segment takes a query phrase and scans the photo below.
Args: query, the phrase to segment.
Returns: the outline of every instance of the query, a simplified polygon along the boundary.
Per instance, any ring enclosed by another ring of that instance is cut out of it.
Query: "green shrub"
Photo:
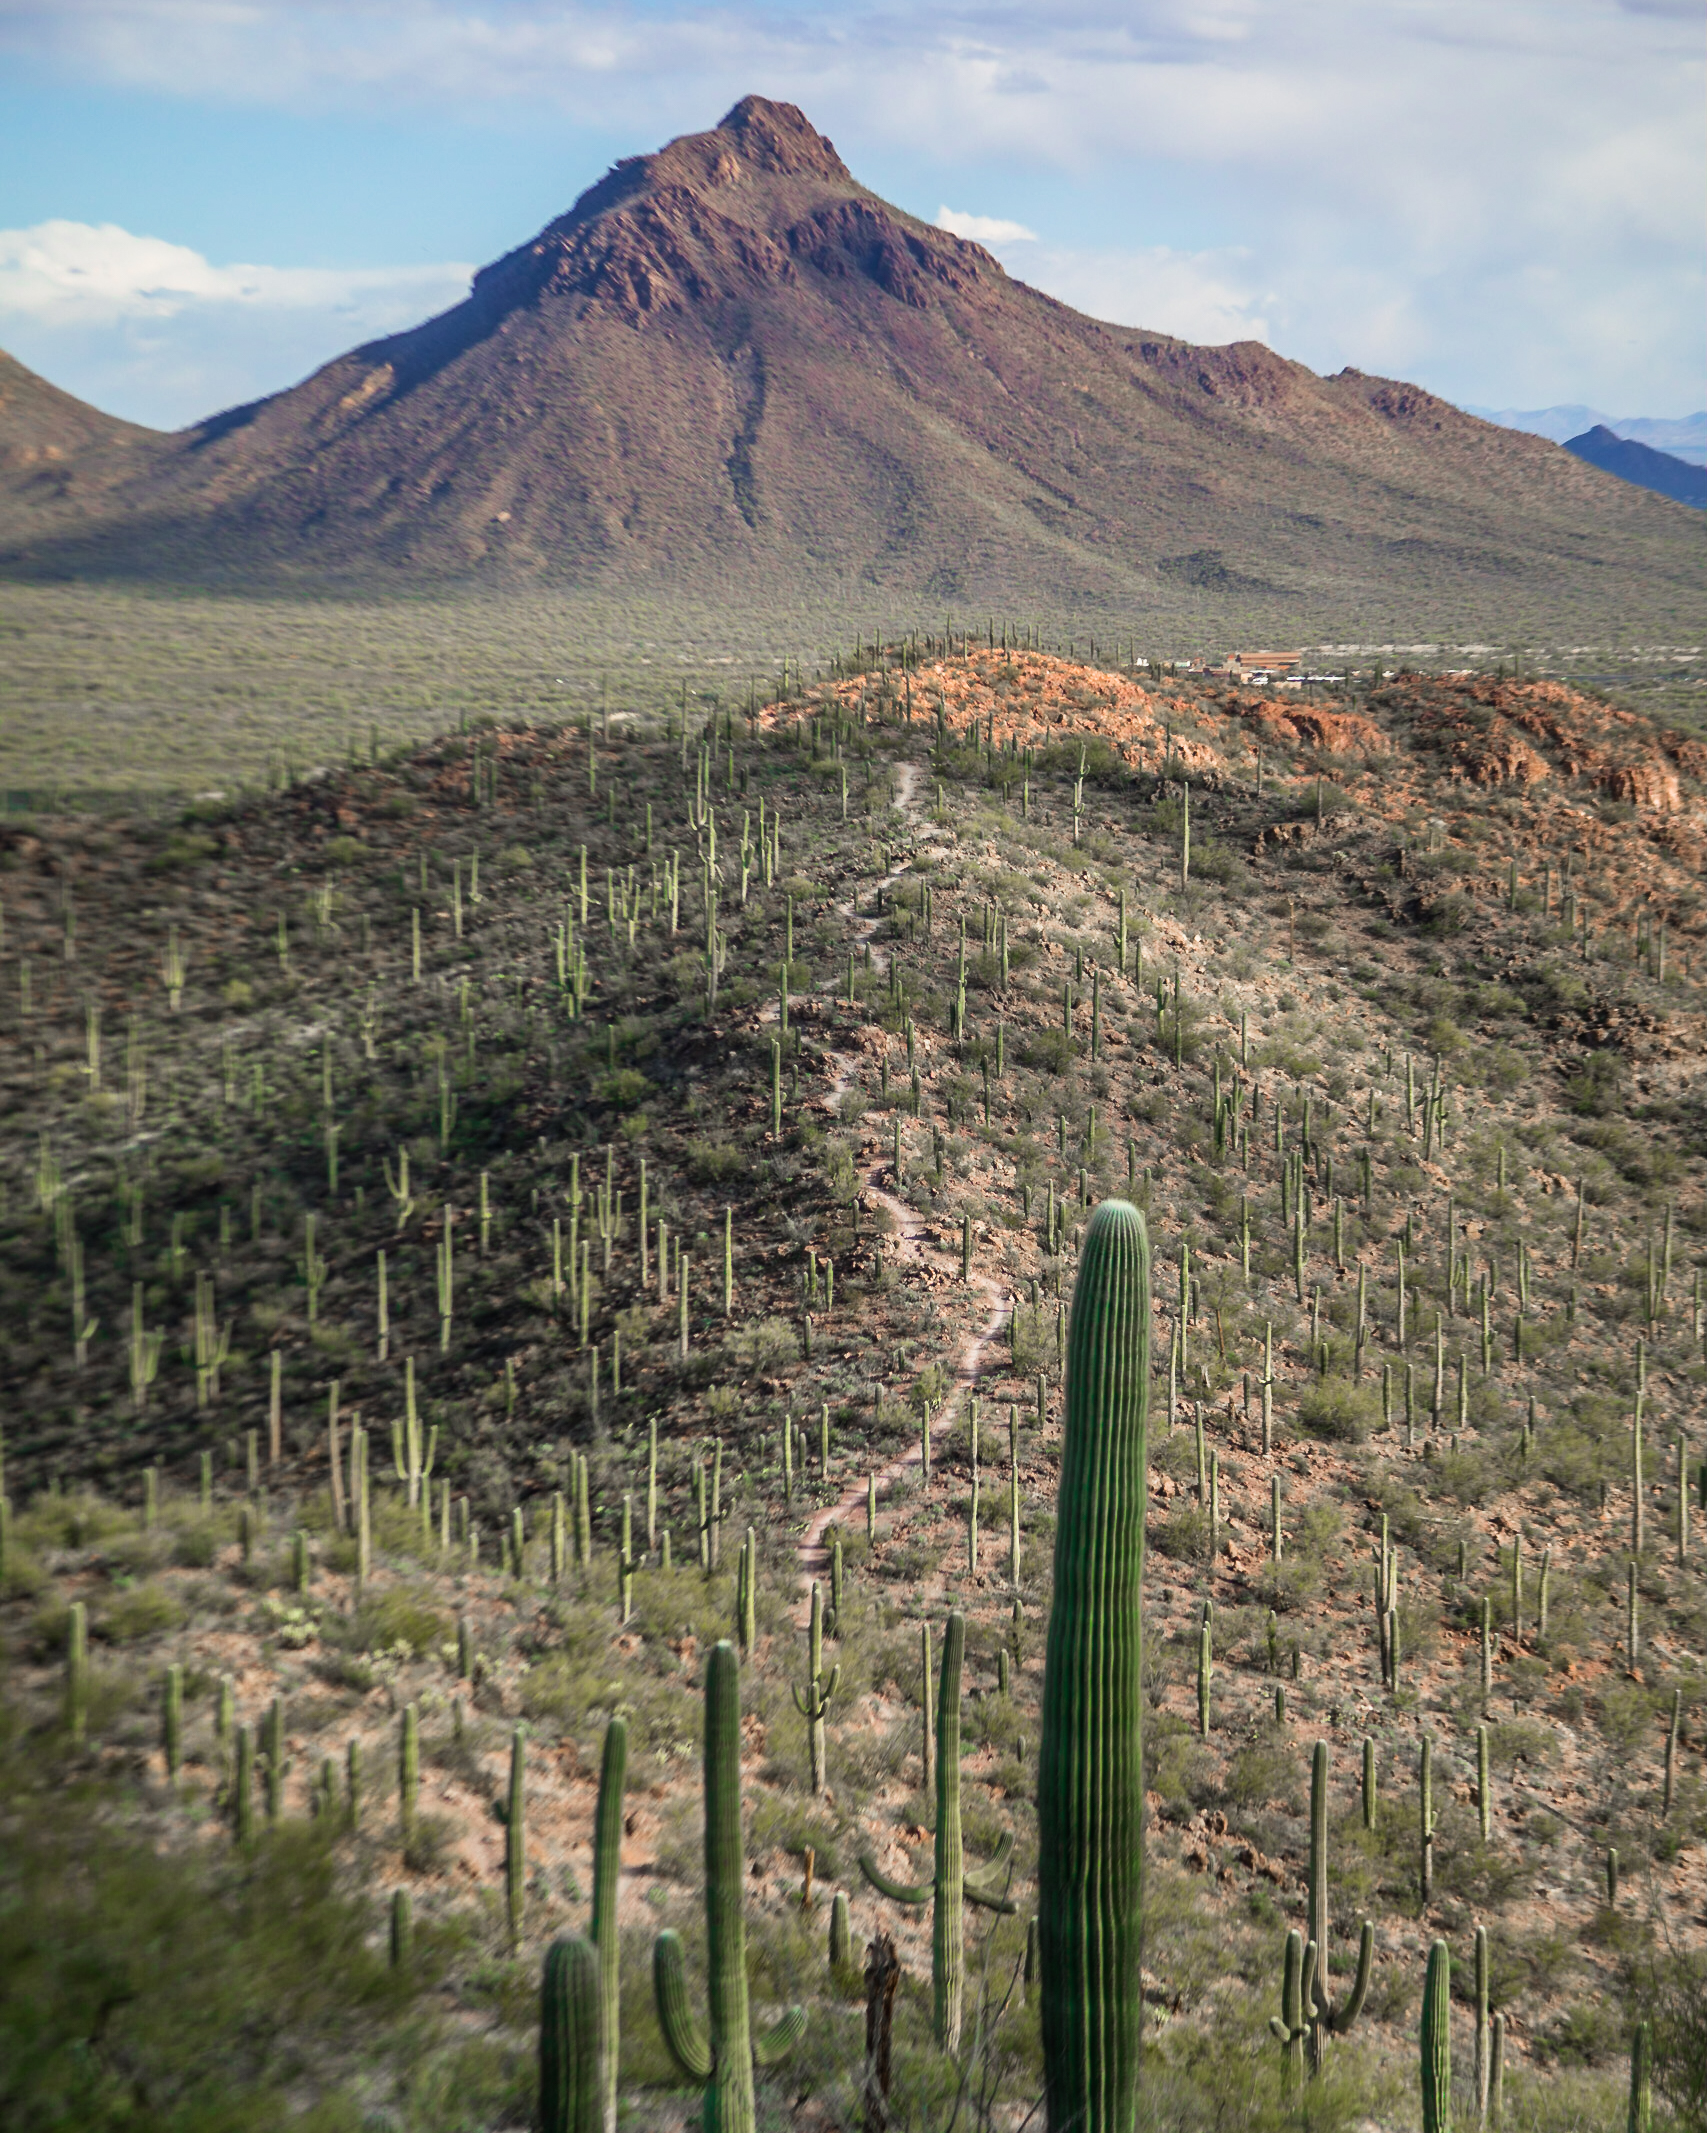
[[[1046,1028],[1030,1033],[1021,1049],[1020,1056],[1023,1065],[1048,1074],[1057,1075],[1065,1073],[1077,1058],[1077,1046],[1067,1032],[1058,1028]]]
[[[1325,1378],[1308,1385],[1300,1398],[1296,1412],[1298,1425],[1311,1435],[1337,1442],[1362,1442],[1380,1421],[1379,1395],[1369,1386],[1341,1378]]]
[[[107,1603],[96,1611],[93,1623],[94,1633],[112,1643],[134,1642],[177,1626],[184,1619],[182,1606],[171,1592],[156,1583],[145,1583],[115,1593]]]
[[[128,1829],[106,1789],[33,1782],[8,1747],[0,1774],[6,1826],[28,1825],[30,1842],[0,1845],[0,2095],[0,2119],[12,2133],[48,2133],[71,2125],[101,2133],[145,2125],[165,2133],[235,2133],[248,2126],[346,2128],[343,2094],[354,2052],[383,2087],[406,2076],[402,2062],[383,2072],[374,2046],[426,1978],[389,1970],[365,1899],[339,1894],[329,1847],[308,1824],[288,1824],[245,1859],[224,1846],[157,1851],[153,1831]],[[420,2055],[431,2038],[411,2024],[408,2051]]]
[[[350,1625],[351,1647],[363,1651],[390,1651],[401,1645],[418,1654],[447,1638],[449,1627],[447,1618],[433,1606],[429,1595],[401,1585],[372,1595],[362,1602]]]
[[[640,1071],[624,1068],[602,1075],[594,1083],[593,1094],[596,1101],[624,1111],[634,1111],[654,1093],[653,1084]]]
[[[740,1151],[729,1142],[711,1139],[693,1139],[688,1142],[686,1152],[688,1173],[695,1183],[708,1185],[717,1184],[744,1173],[746,1165]]]
[[[1149,1536],[1150,1545],[1159,1553],[1172,1559],[1194,1563],[1208,1561],[1210,1549],[1210,1530],[1207,1512],[1194,1504],[1187,1504],[1175,1509],[1152,1527]]]

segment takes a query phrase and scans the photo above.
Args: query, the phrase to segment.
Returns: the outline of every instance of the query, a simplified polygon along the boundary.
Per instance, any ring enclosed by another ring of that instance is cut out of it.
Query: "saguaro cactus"
[[[1005,1835],[989,1865],[969,1873],[965,1871],[961,1827],[960,1774],[960,1692],[965,1640],[965,1617],[957,1612],[949,1616],[943,1644],[938,1702],[935,1763],[937,1799],[933,1879],[928,1884],[901,1884],[883,1874],[869,1850],[860,1856],[861,1869],[872,1886],[892,1900],[913,1906],[933,1905],[933,2029],[937,2040],[953,2051],[959,2043],[964,1997],[964,1902],[1011,1913],[1017,1906],[1000,1889],[1012,1855],[1013,1839]]]
[[[1302,1933],[1295,1929],[1288,1932],[1283,1959],[1282,2015],[1270,2018],[1270,2029],[1285,2048],[1289,2070],[1296,2085],[1302,2086],[1304,2067],[1304,2043],[1307,2032],[1305,2013],[1316,1953],[1315,1943],[1306,1944]]]
[[[1039,1774],[1041,2012],[1048,2133],[1129,2133],[1136,2107],[1139,2049],[1143,1797],[1141,1616],[1149,1386],[1150,1253],[1144,1218],[1127,1202],[1108,1199],[1095,1209],[1085,1234],[1071,1317],[1052,1606],[1048,1633]]]
[[[832,1900],[829,1930],[829,1962],[832,1975],[838,1979],[844,1978],[853,1969],[853,1947],[850,1908],[845,1892],[837,1891]]]
[[[183,1675],[181,1665],[171,1664],[166,1667],[163,1686],[162,1743],[164,1764],[168,1784],[175,1787],[178,1780],[182,1751]]]
[[[1450,1953],[1445,1940],[1436,1940],[1431,1947],[1427,1969],[1420,2028],[1421,2087],[1424,2133],[1452,2133],[1452,2093],[1450,2023]]]
[[[1632,2037],[1631,2054],[1631,2074],[1628,2119],[1628,2133],[1652,2133],[1653,2121],[1652,2086],[1652,2034],[1650,2024],[1645,2021],[1637,2025]]]
[[[418,1707],[413,1702],[405,1707],[401,1717],[398,1780],[399,1823],[403,1847],[406,1855],[414,1840],[419,1790],[419,1730]]]
[[[1432,1793],[1432,1738],[1425,1733],[1421,1742],[1419,1772],[1419,1878],[1422,1901],[1426,1907],[1432,1897],[1435,1828]]]
[[[616,2089],[620,2046],[619,1935],[617,1911],[627,1750],[626,1721],[617,1715],[608,1724],[604,1745],[594,1827],[592,1939],[597,1952],[599,2007],[598,2037],[602,2062],[602,2122],[605,2133],[613,2133],[616,2125]]]
[[[602,2046],[600,1967],[594,1948],[580,1936],[564,1936],[553,1942],[547,1952],[542,1973],[539,2048],[539,2096],[542,2133],[598,2133],[606,2121],[604,2100],[608,2079],[615,2073]]]
[[[1310,2054],[1312,2073],[1321,2071],[1327,2035],[1348,2032],[1361,2012],[1370,1982],[1374,1939],[1373,1923],[1366,1918],[1361,1923],[1357,1970],[1349,1996],[1336,2008],[1329,1995],[1328,1962],[1327,1807],[1328,1753],[1326,1742],[1318,1742],[1313,1753],[1307,1924],[1317,1950],[1314,1987],[1306,2006],[1311,2023]]]
[[[65,1675],[65,1707],[67,1727],[72,1744],[81,1747],[86,1734],[88,1697],[87,1616],[85,1603],[76,1600],[68,1609]]]
[[[520,1945],[525,1909],[525,1730],[519,1725],[513,1730],[505,1831],[505,1869],[507,1920],[511,1948]]]
[[[823,1675],[823,1610],[820,1584],[815,1579],[811,1587],[809,1629],[809,1670],[804,1693],[798,1685],[790,1687],[794,1702],[808,1726],[810,1787],[815,1797],[825,1790],[826,1740],[824,1721],[840,1681],[840,1665],[833,1667],[827,1679]]]
[[[704,2133],[755,2133],[754,2068],[780,2062],[805,2033],[806,2017],[799,2007],[788,2009],[769,2031],[751,2035],[744,1923],[744,1851],[741,1826],[739,1670],[735,1648],[726,1639],[715,1645],[707,1661],[704,1741],[705,1861],[710,2036],[700,2030],[688,2005],[682,1945],[674,1931],[661,1933],[655,1945],[654,1982],[659,2021],[668,2047],[685,2074],[707,2084],[703,2119]]]

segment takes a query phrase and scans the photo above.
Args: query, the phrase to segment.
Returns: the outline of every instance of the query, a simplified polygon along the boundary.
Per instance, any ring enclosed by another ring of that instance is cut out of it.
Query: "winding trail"
[[[958,1280],[958,1256],[935,1243],[923,1214],[880,1183],[887,1167],[880,1146],[860,1175],[866,1205],[886,1208],[896,1226],[885,1247],[895,1259],[943,1269]],[[1007,1318],[1012,1300],[995,1279],[973,1268],[970,1285],[984,1294],[989,1308],[982,1326],[963,1337],[954,1358],[951,1390],[933,1421],[933,1433],[949,1426],[982,1377],[985,1354]],[[797,1544],[803,1627],[810,1585],[829,1576],[828,1531],[863,1514],[869,1478],[851,1479],[837,1500],[813,1513]],[[917,790],[925,775],[921,764],[902,763],[893,807],[909,818],[918,819]],[[832,1112],[854,1081],[858,1063],[853,1054],[831,1052],[838,1069],[825,1100]],[[910,1467],[923,1463],[923,1444],[918,1441],[876,1473],[880,1494]],[[858,916],[852,903],[837,906],[853,925],[855,941],[869,941],[879,923],[875,916]],[[881,878],[884,889],[905,877],[911,862],[905,859]],[[886,952],[873,950],[873,967],[888,968]]]

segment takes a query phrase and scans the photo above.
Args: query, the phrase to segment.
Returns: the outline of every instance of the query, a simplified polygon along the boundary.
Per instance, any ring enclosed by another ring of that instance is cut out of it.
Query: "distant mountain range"
[[[419,327],[341,355],[295,387],[167,436],[100,417],[14,364],[0,370],[0,572],[43,579],[96,574],[174,583],[397,588],[461,584],[569,588],[660,620],[691,599],[750,614],[1074,615],[1134,623],[1404,638],[1698,629],[1702,575],[1698,521],[1540,439],[1478,420],[1415,386],[1347,370],[1324,378],[1252,341],[1213,348],[1095,321],[1011,278],[988,251],[897,210],[861,185],[798,109],[750,96],[711,130],[619,163],[565,214],[475,277],[469,298]]]
[[[1582,435],[1566,440],[1566,451],[1621,478],[1698,509],[1707,509],[1707,468],[1696,467],[1668,453],[1654,450],[1642,443],[1618,436],[1609,428],[1601,424]]]
[[[1707,411],[1677,418],[1628,417],[1616,419],[1585,405],[1572,404],[1532,410],[1494,409],[1467,405],[1465,411],[1502,426],[1542,436],[1561,444],[1597,428],[1605,428],[1618,438],[1635,441],[1693,465],[1707,467]]]

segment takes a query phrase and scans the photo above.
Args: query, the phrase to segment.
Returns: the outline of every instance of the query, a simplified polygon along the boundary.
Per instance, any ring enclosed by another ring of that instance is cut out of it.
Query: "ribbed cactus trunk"
[[[740,1710],[738,1659],[733,1647],[724,1640],[712,1649],[706,1675],[704,1754],[704,1847],[708,1957],[708,1995],[713,2065],[705,2102],[704,2133],[752,2133],[756,2109],[744,1923],[744,1849],[741,1825]]]
[[[744,1863],[741,1823],[739,1671],[735,1647],[725,1639],[714,1647],[707,1662],[703,1759],[709,2036],[699,2030],[688,2004],[682,1943],[674,1931],[661,1932],[655,1945],[654,1984],[659,2023],[672,2056],[691,2079],[706,2083],[701,2133],[755,2133],[755,2065],[775,2065],[804,2035],[806,2017],[798,2007],[788,2010],[768,2032],[752,2036],[745,1958]]]
[[[964,1868],[960,1791],[960,1702],[965,1640],[965,1618],[958,1612],[949,1615],[942,1652],[936,1739],[937,1786],[933,1910],[933,2030],[938,2041],[951,2051],[958,2048],[963,2018],[964,1980]]]
[[[540,2121],[544,2133],[599,2133],[604,2123],[604,2098],[608,2079],[602,2044],[600,1961],[594,1949],[578,1935],[555,1940],[547,1951],[542,1976],[539,2051]]]
[[[1327,1858],[1327,1793],[1328,1751],[1325,1743],[1317,1742],[1313,1752],[1308,1856],[1306,1938],[1316,1947],[1316,1982],[1322,2001],[1326,2002],[1328,1987],[1328,1942],[1329,1918]],[[1323,2021],[1315,2018],[1310,2025],[1309,2049],[1312,2074],[1319,2073],[1324,2060],[1325,2038]],[[1308,2011],[1317,2015],[1316,2005]]]
[[[591,1937],[597,1952],[599,2004],[599,2044],[602,2067],[602,2123],[605,2133],[615,2133],[620,2045],[620,1941],[617,1912],[627,1751],[626,1720],[616,1715],[607,1726],[595,1816]]]
[[[1367,1919],[1361,1922],[1357,1972],[1347,1997],[1336,2006],[1331,1995],[1329,1969],[1328,1824],[1327,1820],[1329,1759],[1327,1743],[1318,1741],[1313,1752],[1308,1873],[1306,1932],[1316,1951],[1313,1981],[1306,1991],[1311,2074],[1319,2074],[1324,2066],[1327,2036],[1347,2033],[1362,2012],[1372,1972],[1374,1925]]]
[[[1653,2133],[1652,2078],[1652,2033],[1650,2023],[1643,2021],[1637,2025],[1632,2038],[1630,2091],[1627,2123],[1628,2133]]]
[[[1129,1203],[1109,1199],[1096,1208],[1086,1232],[1071,1316],[1052,1607],[1048,1633],[1039,1776],[1041,2013],[1049,2133],[1130,2133],[1135,2121],[1140,2044],[1143,1841],[1141,1618],[1150,1354],[1150,1262],[1144,1218]]]
[[[519,1948],[525,1919],[526,1871],[525,1834],[525,1731],[519,1724],[513,1731],[505,1829],[505,1873],[507,1922],[511,1949]]]
[[[1450,1956],[1446,1942],[1438,1939],[1431,1947],[1427,1969],[1420,2030],[1420,2068],[1424,2133],[1452,2133],[1452,2091],[1450,2025]]]
[[[797,1708],[807,1723],[810,1785],[814,1797],[823,1794],[826,1784],[826,1716],[839,1684],[840,1666],[834,1667],[826,1680],[823,1674],[823,1611],[821,1587],[815,1580],[811,1587],[809,1629],[809,1672],[804,1692],[798,1686],[791,1691]]]

